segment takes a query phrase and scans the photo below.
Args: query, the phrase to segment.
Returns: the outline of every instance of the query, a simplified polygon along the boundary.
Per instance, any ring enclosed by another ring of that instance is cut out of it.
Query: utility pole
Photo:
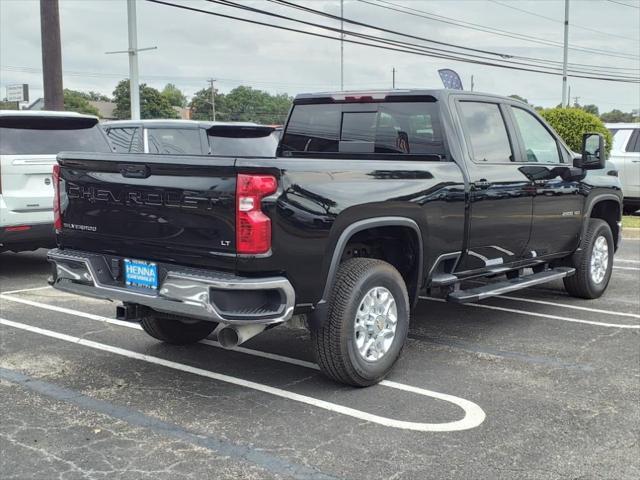
[[[471,90],[473,93],[474,89],[474,75],[471,75]]]
[[[129,47],[127,51],[118,51],[106,52],[106,54],[127,53],[129,57],[130,102],[131,116],[131,120],[140,120],[140,114],[139,78],[138,63],[138,52],[157,49],[157,46],[137,49],[137,31],[136,8],[136,0],[127,0],[128,43]]]
[[[63,85],[62,72],[60,28],[58,0],[40,0],[41,41],[42,49],[43,79],[45,109],[61,111],[64,110]]]
[[[396,83],[395,79],[396,77],[395,75],[396,71],[395,66],[392,70],[392,88],[395,89],[396,87]]]
[[[128,45],[130,80],[130,98],[131,120],[140,120],[139,74],[138,68],[137,35],[136,4],[136,0],[127,0],[128,37]]]
[[[568,107],[567,88],[567,75],[568,53],[569,20],[569,0],[565,0],[565,8],[564,31],[564,43],[563,58],[562,81],[562,107]]]
[[[344,19],[343,21],[344,13],[344,0],[340,0],[340,7],[341,27],[341,31],[340,54],[340,88],[342,92],[344,89]]]
[[[215,100],[215,94],[214,83],[216,79],[211,78],[207,81],[210,83],[211,93],[212,116],[212,121],[216,121]]]

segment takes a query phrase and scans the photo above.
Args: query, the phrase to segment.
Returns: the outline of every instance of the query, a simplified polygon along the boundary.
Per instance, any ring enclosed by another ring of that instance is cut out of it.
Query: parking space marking
[[[501,295],[492,298],[501,299],[506,299],[525,302],[534,303],[553,306],[573,309],[617,316],[623,316],[635,318],[640,318],[640,314],[635,314],[631,313],[606,310],[592,308],[565,304],[547,301],[506,295]]]
[[[587,320],[573,318],[535,312],[514,309],[489,305],[476,303],[466,303],[465,306],[480,308],[519,314],[527,316],[533,316],[547,319],[565,321],[565,322],[578,323],[610,328],[633,329],[640,329],[640,325],[634,325],[610,323]],[[446,300],[438,298],[424,296],[420,296],[419,299],[446,303]]]
[[[462,398],[392,381],[383,381],[385,386],[428,397],[452,403],[464,411],[464,417],[460,420],[450,422],[436,423],[409,422],[380,416],[285,390],[231,376],[210,371],[147,355],[113,346],[36,327],[0,318],[0,323],[5,325],[58,339],[152,363],[260,391],[328,410],[393,428],[425,432],[444,432],[468,430],[477,427],[485,420],[486,416],[482,408],[473,402]],[[121,326],[140,329],[138,325],[76,311],[72,314],[106,322]],[[291,363],[303,366],[311,362],[298,361],[260,351],[260,356],[281,361],[285,358]],[[205,341],[207,343],[218,346],[217,342]],[[255,355],[258,351],[241,352],[248,353]],[[63,312],[70,313],[74,311]]]
[[[640,268],[634,267],[629,267],[613,266],[613,269],[620,270],[636,271],[640,271]]]
[[[46,285],[47,286],[43,286],[27,288],[3,292],[0,292],[0,294],[12,294],[25,292],[42,290],[47,289],[52,289],[53,287]]]
[[[640,264],[640,260],[636,260],[619,258],[615,258],[614,262],[631,263]]]
[[[119,320],[75,310],[56,306],[19,298],[12,298],[7,296],[6,299],[36,307],[48,309],[62,313],[65,313],[124,327],[142,330],[139,324],[131,322],[127,322]],[[478,406],[472,402],[466,403],[463,405],[455,402],[460,400],[467,402],[466,400],[446,394],[441,393],[401,383],[388,380],[382,380],[379,385],[388,387],[455,403],[467,412],[467,409],[474,411]],[[303,367],[316,370],[321,370],[317,364],[303,360],[263,351],[250,349],[244,347],[239,346],[229,349],[237,352]],[[218,341],[207,339],[198,342],[218,348],[223,348]]]
[[[299,480],[337,480],[337,478],[319,471],[312,467],[288,462],[287,460],[266,452],[255,446],[248,446],[238,445],[211,435],[193,432],[185,429],[176,424],[166,422],[127,407],[96,399],[74,390],[69,389],[35,378],[28,376],[16,371],[0,367],[0,378],[47,397],[64,402],[123,421],[129,424],[183,441],[214,452],[220,455],[241,461],[247,461],[273,473]]]

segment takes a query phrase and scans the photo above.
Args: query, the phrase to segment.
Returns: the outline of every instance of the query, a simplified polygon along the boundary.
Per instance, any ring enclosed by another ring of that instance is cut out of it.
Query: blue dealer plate
[[[141,287],[153,289],[157,289],[158,283],[158,276],[157,265],[154,263],[140,260],[124,259],[125,275],[125,284],[128,286]]]

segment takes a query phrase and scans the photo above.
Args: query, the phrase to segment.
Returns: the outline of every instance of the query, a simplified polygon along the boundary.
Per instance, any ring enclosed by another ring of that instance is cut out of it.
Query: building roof
[[[116,118],[114,114],[116,107],[116,103],[107,101],[89,101],[89,104],[97,109],[101,118],[107,120],[115,119]]]

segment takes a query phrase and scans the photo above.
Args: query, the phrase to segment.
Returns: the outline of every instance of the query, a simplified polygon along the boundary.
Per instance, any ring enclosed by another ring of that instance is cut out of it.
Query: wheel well
[[[618,240],[620,233],[617,221],[618,222],[620,218],[620,207],[619,203],[613,200],[603,200],[593,206],[590,214],[590,218],[598,218],[607,222],[611,229],[615,245],[618,245]]]
[[[367,229],[355,233],[346,244],[341,256],[340,263],[350,258],[359,257],[374,258],[386,261],[395,267],[403,277],[409,294],[410,304],[414,303],[418,294],[420,265],[420,244],[417,232],[408,227],[394,226],[386,226]]]

